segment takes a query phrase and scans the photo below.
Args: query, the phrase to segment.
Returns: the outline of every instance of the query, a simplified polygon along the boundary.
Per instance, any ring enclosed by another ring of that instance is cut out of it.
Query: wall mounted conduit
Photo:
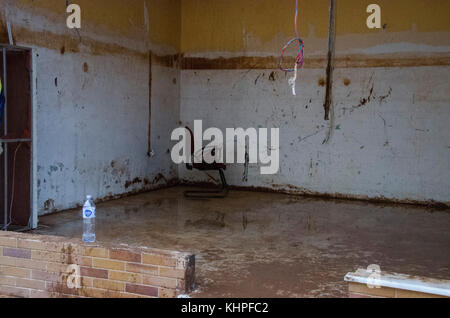
[[[330,120],[329,126],[329,130],[323,144],[327,144],[331,137],[334,123],[334,113],[332,95],[333,76],[334,66],[335,41],[336,33],[336,0],[330,0],[330,13],[329,30],[328,49],[327,60],[328,58],[326,73],[326,89],[324,105],[325,115],[324,120]]]

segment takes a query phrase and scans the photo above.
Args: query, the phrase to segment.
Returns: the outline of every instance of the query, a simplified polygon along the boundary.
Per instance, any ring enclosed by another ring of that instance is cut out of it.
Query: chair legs
[[[218,169],[220,175],[221,183],[222,184],[221,189],[215,190],[195,190],[185,191],[184,193],[185,197],[192,198],[198,198],[202,199],[209,198],[224,198],[227,196],[228,192],[228,187],[223,170],[222,169]]]

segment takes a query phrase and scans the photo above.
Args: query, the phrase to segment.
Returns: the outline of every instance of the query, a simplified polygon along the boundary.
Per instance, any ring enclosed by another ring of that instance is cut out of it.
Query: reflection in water
[[[343,280],[346,273],[371,264],[379,264],[382,270],[445,279],[450,279],[450,214],[445,211],[430,212],[421,207],[373,204],[365,202],[314,199],[286,195],[251,192],[231,192],[226,199],[196,200],[186,200],[183,195],[184,188],[171,188],[99,204],[97,205],[97,240],[126,244],[195,252],[197,260],[196,276],[199,287],[199,296],[278,297],[347,296],[347,287]],[[82,229],[81,211],[71,210],[62,213],[41,217],[40,221],[43,226],[34,232],[72,237],[81,237]]]

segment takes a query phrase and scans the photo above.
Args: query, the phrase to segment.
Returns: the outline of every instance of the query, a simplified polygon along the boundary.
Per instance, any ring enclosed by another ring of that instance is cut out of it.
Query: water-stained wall
[[[167,136],[179,123],[179,79],[178,62],[175,54],[179,51],[179,34],[180,10],[179,1],[155,0],[136,0],[131,2],[119,0],[80,0],[75,2],[81,6],[82,27],[78,30],[66,28],[66,0],[0,0],[0,42],[7,43],[6,19],[11,23],[13,37],[16,45],[33,48],[36,98],[36,167],[37,210],[42,214],[77,206],[83,202],[85,195],[90,194],[96,199],[104,199],[127,193],[160,187],[178,178],[177,167],[173,165],[167,152],[170,146]]]
[[[347,0],[337,1],[336,53],[332,100],[334,120],[324,121],[324,112],[329,14],[329,0],[300,0],[299,32],[305,43],[305,64],[297,81],[297,96],[293,97],[287,82],[289,76],[277,70],[277,60],[282,47],[294,34],[294,0],[76,0],[82,9],[82,27],[79,31],[66,28],[65,0],[0,0],[0,43],[8,43],[5,20],[11,23],[15,44],[33,48],[36,83],[36,175],[37,207],[40,214],[73,207],[81,203],[86,193],[102,199],[164,185],[180,178],[189,181],[210,180],[200,172],[190,173],[170,162],[170,132],[180,125],[192,125],[193,119],[204,119],[204,127],[280,127],[280,170],[278,174],[262,176],[258,166],[250,166],[248,182],[242,181],[243,165],[230,165],[226,173],[230,184],[241,186],[261,187],[285,191],[388,199],[450,202],[449,88],[450,28],[447,16],[450,6],[447,0],[418,0],[376,1],[382,8],[382,30],[369,30],[366,26],[366,6],[373,1]],[[329,133],[331,137],[328,143],[323,143]]]
[[[230,183],[239,186],[262,187],[299,193],[312,193],[364,198],[385,198],[404,201],[450,201],[450,146],[449,141],[450,41],[449,2],[444,0],[429,1],[423,0],[372,1],[350,0],[337,1],[335,67],[333,76],[331,120],[326,121],[324,105],[327,77],[326,69],[327,61],[329,18],[329,0],[300,0],[299,33],[305,43],[305,63],[297,78],[297,96],[292,96],[287,75],[277,69],[278,58],[285,43],[295,36],[294,27],[295,0],[216,0],[183,0],[181,8],[181,51],[184,55],[181,79],[181,121],[191,126],[194,119],[203,119],[203,127],[256,127],[280,127],[280,172],[275,175],[260,175],[258,165],[250,166],[248,182],[242,181],[243,165],[230,165],[226,174]],[[372,2],[381,6],[382,29],[368,29],[366,8]],[[181,177],[187,181],[208,180],[201,172],[190,173],[181,167]]]

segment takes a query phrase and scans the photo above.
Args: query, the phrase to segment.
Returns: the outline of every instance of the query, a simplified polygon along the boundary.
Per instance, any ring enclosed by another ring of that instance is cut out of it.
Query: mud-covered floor
[[[97,240],[194,252],[196,256],[197,291],[191,297],[345,297],[348,289],[343,277],[347,272],[373,264],[378,264],[382,270],[450,280],[450,213],[415,206],[374,204],[365,202],[315,199],[278,194],[232,191],[226,199],[188,200],[183,197],[184,188],[176,187],[103,203],[97,206]],[[81,238],[82,226],[81,211],[71,210],[66,212],[40,217],[37,233]]]

